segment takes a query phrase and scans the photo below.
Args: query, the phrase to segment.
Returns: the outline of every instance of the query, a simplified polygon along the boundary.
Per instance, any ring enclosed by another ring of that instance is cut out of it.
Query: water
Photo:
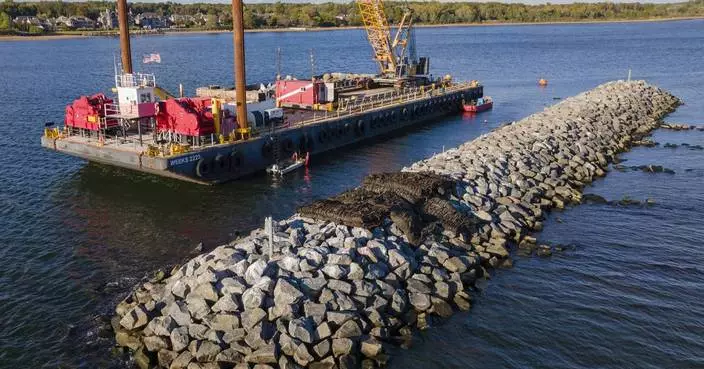
[[[670,116],[671,121],[704,124],[704,21],[583,25],[424,28],[417,31],[419,52],[430,55],[433,73],[483,81],[496,102],[494,110],[474,118],[458,115],[396,136],[315,157],[311,169],[276,182],[263,175],[218,187],[205,187],[91,164],[40,149],[39,138],[45,121],[61,119],[64,105],[80,94],[109,90],[118,40],[106,38],[0,43],[0,249],[0,368],[124,367],[130,364],[109,354],[113,338],[100,336],[97,322],[132,284],[155,269],[183,261],[202,240],[207,250],[263,223],[263,216],[288,217],[299,205],[352,188],[368,173],[393,170],[476,137],[503,122],[517,120],[555,102],[554,98],[572,95],[612,79],[625,78],[630,67],[634,78],[644,78],[675,93],[689,103]],[[637,148],[623,157],[628,165],[661,164],[676,171],[675,175],[615,171],[586,190],[610,198],[656,199],[651,207],[586,205],[551,214],[540,237],[541,241],[574,245],[549,259],[518,257],[514,270],[497,272],[484,290],[477,293],[470,313],[458,313],[440,327],[419,334],[412,350],[394,349],[392,367],[441,367],[680,368],[704,366],[704,272],[702,251],[704,204],[704,151],[658,148]],[[299,33],[253,33],[247,35],[248,81],[269,81],[275,74],[275,47],[283,47],[282,73],[303,76],[310,74],[309,49],[314,48],[316,70],[373,71],[375,67],[362,30]],[[134,56],[159,51],[165,63],[142,68],[157,73],[158,83],[175,92],[180,82],[190,91],[203,84],[230,84],[232,44],[229,34],[137,37],[133,42]],[[704,132],[657,132],[653,138],[659,142],[704,144]],[[551,81],[546,89],[535,87],[541,76]]]

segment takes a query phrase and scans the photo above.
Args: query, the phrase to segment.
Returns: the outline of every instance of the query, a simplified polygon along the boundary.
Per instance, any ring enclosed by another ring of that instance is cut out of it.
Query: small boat
[[[538,85],[542,87],[544,87],[548,85],[548,80],[544,79],[541,78],[538,82]]]
[[[479,98],[475,101],[472,101],[468,104],[463,104],[463,110],[466,112],[482,112],[491,109],[493,106],[493,101],[491,97],[486,96],[486,97]]]
[[[289,173],[294,171],[304,166],[307,166],[309,162],[309,154],[308,152],[304,158],[299,158],[297,154],[295,153],[290,159],[282,161],[281,163],[276,163],[272,165],[267,168],[267,172],[275,176],[282,176]]]

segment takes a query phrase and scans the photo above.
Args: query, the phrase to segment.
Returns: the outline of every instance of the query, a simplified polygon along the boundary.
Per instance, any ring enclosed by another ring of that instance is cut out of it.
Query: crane
[[[413,14],[411,9],[407,6],[393,38],[391,36],[391,32],[385,12],[382,0],[356,0],[369,42],[372,47],[375,59],[379,66],[381,77],[391,79],[405,79],[412,78],[419,74],[427,74],[427,58],[421,58],[420,63],[417,57],[415,49],[415,39],[412,26]]]

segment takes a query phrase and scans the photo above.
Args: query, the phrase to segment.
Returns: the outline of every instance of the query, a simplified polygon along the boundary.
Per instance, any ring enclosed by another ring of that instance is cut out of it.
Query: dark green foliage
[[[12,21],[10,17],[7,13],[3,12],[0,12],[0,30],[8,30],[12,28]]]
[[[698,16],[704,16],[704,0],[694,0],[688,2],[669,4],[613,3],[587,3],[528,5],[520,4],[452,2],[413,2],[407,3],[414,11],[414,21],[419,24],[495,23],[500,22],[532,22],[622,20]],[[296,27],[324,27],[359,26],[361,23],[355,2],[343,3],[297,4],[276,2],[264,4],[245,4],[245,26],[250,29]],[[6,13],[12,18],[19,16],[32,16],[49,17],[81,15],[95,20],[105,8],[115,9],[115,3],[100,1],[78,2],[47,1],[35,2],[15,2],[7,0],[0,2],[0,29],[7,29],[7,21],[1,14]],[[169,2],[157,3],[130,3],[133,14],[152,12],[167,16],[174,14],[193,15],[200,13],[214,16],[204,25],[188,24],[184,27],[217,29],[231,27],[230,3],[219,4],[207,3],[184,4]],[[404,2],[385,2],[386,12],[391,24],[399,22],[403,12]]]

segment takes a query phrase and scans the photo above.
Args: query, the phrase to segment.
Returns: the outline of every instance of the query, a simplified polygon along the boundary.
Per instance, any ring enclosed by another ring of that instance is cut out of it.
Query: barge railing
[[[319,116],[314,112],[313,118],[300,121],[282,128],[283,130],[319,123],[329,119],[350,116],[367,111],[420,100],[447,93],[480,86],[476,81],[451,84],[447,86],[433,86],[425,88],[427,86],[408,88],[401,92],[391,91],[368,96],[362,99],[358,103],[340,102],[340,108],[332,112],[326,111]],[[210,140],[196,146],[184,145],[179,142],[169,142],[164,145],[147,144],[143,152],[150,156],[170,156],[179,154],[195,149],[233,142],[224,138],[210,136]],[[103,133],[99,145],[117,144],[125,148],[131,146],[136,152],[145,146],[140,140],[125,134],[113,136]],[[105,116],[120,115],[119,106],[105,106]],[[141,82],[139,78],[145,76],[140,74],[120,76],[127,76],[126,83]],[[266,134],[268,130],[252,132],[251,138],[259,137]],[[172,149],[174,145],[178,146],[176,150]],[[71,136],[70,131],[64,134]],[[148,78],[146,84],[150,83]],[[137,77],[137,81],[132,80]]]
[[[370,110],[382,108],[397,104],[415,101],[435,96],[441,94],[479,86],[475,81],[452,84],[444,87],[436,86],[425,89],[425,86],[409,88],[403,92],[399,93],[392,91],[364,97],[358,104],[351,104],[349,100],[345,104],[341,104],[342,108],[337,110],[332,115],[327,112],[321,117],[314,116],[310,119],[298,122],[291,127],[297,127],[317,123],[332,118],[337,118],[355,114]]]

